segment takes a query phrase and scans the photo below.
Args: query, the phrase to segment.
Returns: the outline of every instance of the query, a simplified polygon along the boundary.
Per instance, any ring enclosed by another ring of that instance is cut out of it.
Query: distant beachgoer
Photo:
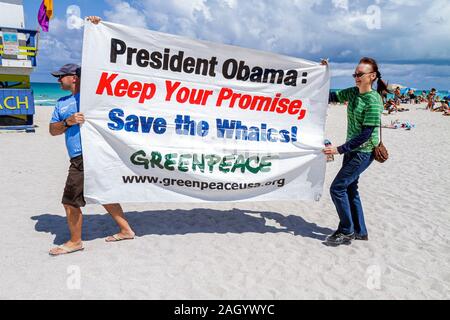
[[[368,233],[364,219],[363,209],[358,191],[358,183],[361,173],[368,168],[374,159],[373,150],[379,143],[379,129],[383,107],[382,100],[379,93],[387,89],[381,79],[381,75],[376,60],[369,58],[362,58],[353,75],[357,86],[340,91],[338,95],[340,101],[349,101],[347,109],[347,142],[339,147],[330,146],[323,149],[325,155],[344,154],[343,165],[331,185],[330,194],[339,216],[340,222],[336,231],[325,240],[328,245],[337,245],[349,243],[354,239],[361,240],[368,240]],[[372,85],[377,80],[377,91],[372,90]],[[321,64],[327,64],[323,60]]]
[[[394,91],[394,101],[396,105],[400,105],[401,101],[401,96],[400,87],[397,87]]]
[[[66,64],[57,71],[51,73],[53,76],[57,77],[62,89],[70,92],[73,94],[59,99],[55,107],[49,127],[49,132],[53,136],[65,134],[66,147],[70,158],[70,166],[64,191],[62,201],[66,214],[71,237],[65,244],[57,247],[50,250],[49,254],[54,256],[79,251],[84,249],[82,242],[82,212],[80,208],[86,205],[83,192],[84,178],[83,161],[81,144],[80,127],[85,121],[84,115],[79,112],[81,68],[75,64]],[[120,232],[105,239],[109,242],[129,239],[133,239],[135,234],[126,220],[120,204],[104,204],[103,206],[110,214],[120,228]],[[94,23],[98,20],[89,18]]]
[[[426,109],[432,111],[434,110],[435,103],[436,89],[432,88],[430,92],[427,97],[427,105]]]
[[[410,89],[408,92],[409,102],[410,104],[414,103],[418,103],[416,101],[416,97],[415,93],[413,89]]]
[[[444,100],[443,100],[439,102],[441,102],[441,103],[440,107],[435,110],[435,111],[440,112],[447,112],[445,111],[449,110],[449,105],[448,101]]]
[[[449,100],[445,100],[441,101],[442,104],[445,109],[449,109]]]
[[[420,102],[422,103],[427,101],[427,96],[426,91],[422,91],[421,95],[419,96],[420,98]]]
[[[449,100],[444,100],[443,102],[442,100],[443,115],[448,116],[450,115],[450,113]]]
[[[397,106],[393,100],[391,99],[390,98],[384,106],[384,109],[388,111],[388,114],[391,114],[393,112],[397,112],[398,110]]]

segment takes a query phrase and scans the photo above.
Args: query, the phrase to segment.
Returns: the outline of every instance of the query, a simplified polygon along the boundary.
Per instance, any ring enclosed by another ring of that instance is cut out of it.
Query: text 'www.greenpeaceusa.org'
[[[162,178],[151,176],[137,176],[133,175],[131,176],[122,176],[123,183],[128,184],[138,183],[139,184],[145,183],[154,184],[160,184],[165,187],[172,186],[186,187],[191,188],[203,190],[209,189],[210,190],[223,190],[227,191],[238,190],[250,189],[262,187],[275,186],[280,188],[285,185],[285,178],[264,182],[256,182],[252,183],[240,182],[204,182],[196,180],[190,180],[170,178]]]

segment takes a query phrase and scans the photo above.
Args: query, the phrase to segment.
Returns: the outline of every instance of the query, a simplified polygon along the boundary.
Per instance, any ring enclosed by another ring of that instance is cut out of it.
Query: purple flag
[[[38,21],[41,27],[44,32],[48,32],[49,28],[49,19],[47,15],[47,11],[44,0],[43,0],[38,13]]]

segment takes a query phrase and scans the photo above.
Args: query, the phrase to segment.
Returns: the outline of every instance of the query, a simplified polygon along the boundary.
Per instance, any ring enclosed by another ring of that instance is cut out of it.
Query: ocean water
[[[441,98],[443,98],[449,96],[450,96],[450,90],[438,90],[435,94]],[[426,90],[419,89],[415,90],[415,95],[419,95],[424,91],[425,91],[427,95],[430,91],[431,90]],[[392,99],[394,98],[394,94],[390,93],[392,94],[388,94],[387,97],[388,99]],[[331,92],[336,92],[341,90],[343,89],[330,89]],[[403,94],[405,90],[402,90],[401,93]]]
[[[54,106],[59,98],[66,96],[70,94],[70,92],[61,89],[59,83],[31,83],[31,87],[33,90],[35,102],[35,106]]]
[[[54,106],[59,98],[66,96],[70,94],[70,92],[61,89],[59,83],[32,83],[31,85],[34,92],[35,105],[40,106]],[[450,91],[445,90],[441,90],[437,92],[441,98],[450,95]],[[333,93],[342,89],[331,89]],[[415,94],[421,94],[422,90],[417,90]],[[428,93],[430,90],[424,90]]]

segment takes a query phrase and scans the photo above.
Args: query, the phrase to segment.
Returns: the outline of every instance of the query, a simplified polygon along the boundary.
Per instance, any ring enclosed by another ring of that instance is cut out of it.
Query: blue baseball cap
[[[76,75],[79,77],[81,77],[81,68],[79,65],[71,63],[63,65],[59,70],[58,70],[51,73],[54,77],[58,77],[66,75]]]

